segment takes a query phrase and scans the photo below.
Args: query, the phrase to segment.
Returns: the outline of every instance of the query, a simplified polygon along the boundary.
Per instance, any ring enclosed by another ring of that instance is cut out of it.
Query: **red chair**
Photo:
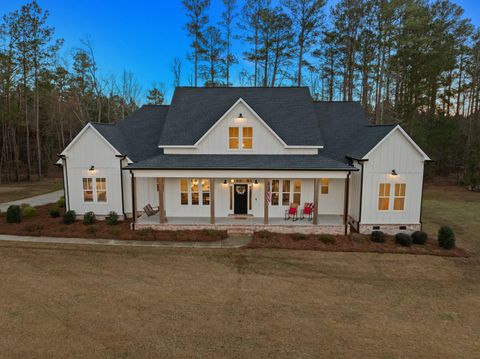
[[[307,216],[309,221],[313,219],[313,215],[314,205],[313,203],[306,202],[304,205],[304,207],[301,214],[301,219],[304,219],[306,215]]]
[[[289,209],[285,210],[285,220],[292,218],[294,222],[295,221],[298,219],[298,204],[296,203],[291,203]]]

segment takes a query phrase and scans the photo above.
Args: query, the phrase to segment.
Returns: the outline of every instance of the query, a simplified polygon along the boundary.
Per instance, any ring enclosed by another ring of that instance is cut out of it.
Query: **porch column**
[[[269,224],[269,214],[268,207],[269,203],[267,199],[268,195],[268,188],[270,184],[270,180],[268,179],[264,179],[264,224],[267,225]]]
[[[134,231],[135,227],[136,220],[137,214],[136,193],[136,179],[133,172],[130,169],[131,179],[131,186],[132,206],[132,228]]]
[[[165,222],[165,213],[164,194],[164,179],[163,177],[159,177],[158,179],[157,177],[157,181],[159,196],[159,212],[160,224],[164,224]]]
[[[215,180],[216,179],[212,178],[210,180],[210,222],[211,224],[215,224]]]
[[[344,201],[344,220],[343,218],[345,229],[345,235],[347,234],[348,230],[347,225],[348,227],[348,217],[349,197],[349,191],[350,175],[351,173],[349,172],[345,180],[345,184]]]
[[[314,180],[314,201],[313,206],[314,204],[313,219],[313,224],[316,225],[318,224],[318,199],[319,181],[316,177]]]

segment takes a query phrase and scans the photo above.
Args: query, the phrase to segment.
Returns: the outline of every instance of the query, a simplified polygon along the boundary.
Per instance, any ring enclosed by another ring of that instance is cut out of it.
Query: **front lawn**
[[[44,178],[39,181],[34,180],[29,182],[23,182],[4,184],[0,184],[0,203],[10,202],[27,198],[51,192],[57,191],[63,189],[63,182],[62,178]]]

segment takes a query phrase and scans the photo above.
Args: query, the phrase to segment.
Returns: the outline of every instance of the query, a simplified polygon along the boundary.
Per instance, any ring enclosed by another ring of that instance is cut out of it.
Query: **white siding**
[[[122,214],[120,175],[120,159],[115,157],[116,153],[113,149],[96,131],[91,128],[87,128],[71,147],[66,154],[67,164],[69,201],[70,209],[75,210],[78,215],[82,215],[88,211],[92,211],[98,215],[106,215],[111,211],[115,211],[119,214]],[[83,197],[83,184],[82,179],[90,177],[106,178],[107,186],[107,202],[84,202]],[[91,165],[95,165],[95,173],[91,174],[89,169]]]
[[[284,144],[272,133],[272,131],[256,118],[254,114],[242,103],[238,103],[234,108],[230,110],[222,121],[218,123],[198,145],[196,148],[164,148],[165,153],[176,154],[271,154],[317,154],[319,149],[309,149],[285,148]],[[229,150],[229,127],[253,127],[253,148],[250,150]],[[241,112],[243,119],[236,118]]]
[[[363,204],[361,224],[416,224],[420,223],[420,215],[423,174],[424,166],[423,157],[406,138],[399,130],[395,130],[370,155],[367,162],[364,163]],[[379,184],[383,182],[391,184],[391,189],[390,210],[386,211],[378,211],[378,198]],[[405,211],[393,211],[393,195],[395,183],[406,183]],[[393,177],[390,172],[394,169],[399,174]]]
[[[359,221],[360,203],[360,199],[361,177],[361,165],[355,162],[354,166],[360,170],[351,173],[350,182],[350,187],[349,208],[349,214],[355,221]]]

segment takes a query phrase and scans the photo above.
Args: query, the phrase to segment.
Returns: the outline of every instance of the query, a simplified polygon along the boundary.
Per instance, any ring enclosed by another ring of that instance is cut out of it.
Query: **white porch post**
[[[268,202],[267,198],[268,194],[269,179],[264,179],[264,224],[267,225],[269,224],[269,217]]]
[[[210,222],[211,224],[215,224],[215,180],[214,178],[210,178]]]
[[[314,181],[314,206],[313,211],[314,209],[313,216],[313,224],[316,225],[318,224],[318,200],[319,192],[318,194],[319,186],[319,182],[318,178],[315,178]]]
[[[164,194],[164,179],[163,177],[159,177],[158,179],[157,177],[157,181],[159,196],[159,212],[160,224],[164,224],[165,222],[165,213]]]

